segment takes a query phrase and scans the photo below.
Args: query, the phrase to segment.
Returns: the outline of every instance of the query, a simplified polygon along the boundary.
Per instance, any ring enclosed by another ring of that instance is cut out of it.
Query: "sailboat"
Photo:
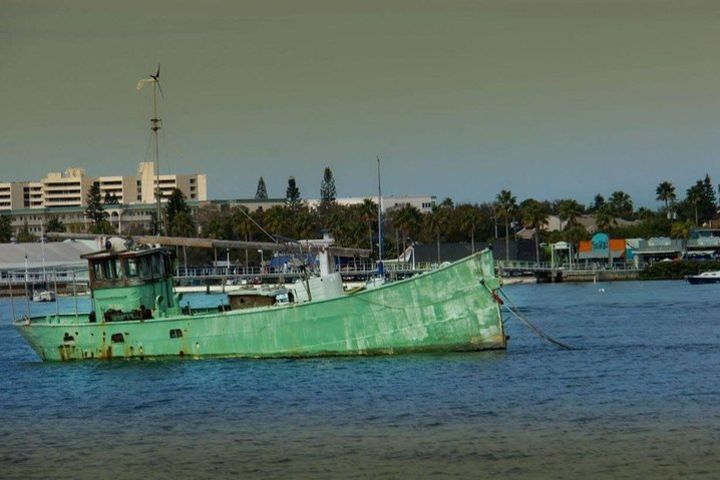
[[[42,220],[41,223],[41,246],[42,258],[43,280],[42,289],[38,290],[34,290],[32,297],[33,302],[52,302],[56,301],[56,294],[53,290],[47,289],[47,281],[45,260],[44,237],[44,230]]]

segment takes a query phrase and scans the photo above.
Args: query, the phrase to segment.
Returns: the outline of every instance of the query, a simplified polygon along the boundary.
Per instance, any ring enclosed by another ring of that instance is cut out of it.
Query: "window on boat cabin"
[[[151,258],[152,267],[152,271],[154,276],[160,276],[161,274],[161,269],[160,262],[158,256],[159,255],[152,255]]]
[[[140,274],[142,279],[150,279],[152,276],[152,269],[150,261],[150,257],[146,256],[138,257],[138,259],[140,266]]]
[[[113,267],[115,271],[116,278],[120,280],[124,278],[124,274],[123,263],[121,259],[119,258],[114,258],[113,260],[112,258]]]
[[[137,259],[133,258],[128,258],[126,262],[126,274],[128,278],[134,278],[138,277],[139,272],[138,271],[138,266]]]
[[[110,259],[105,259],[101,261],[102,263],[102,278],[106,280],[114,280],[116,277],[114,270],[114,264]]]
[[[92,264],[93,273],[95,280],[102,280],[104,277],[102,271],[102,267],[101,262],[95,261],[93,261]]]

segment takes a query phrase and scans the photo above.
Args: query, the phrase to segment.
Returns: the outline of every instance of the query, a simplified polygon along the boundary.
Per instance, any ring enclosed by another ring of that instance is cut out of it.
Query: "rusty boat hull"
[[[267,358],[389,354],[424,351],[460,351],[506,349],[506,339],[497,296],[492,292],[500,286],[494,272],[492,252],[484,251],[428,273],[354,294],[321,301],[240,310],[173,313],[148,319],[92,321],[87,316],[63,315],[19,320],[15,327],[43,361],[55,361],[99,359],[121,359],[231,357]]]

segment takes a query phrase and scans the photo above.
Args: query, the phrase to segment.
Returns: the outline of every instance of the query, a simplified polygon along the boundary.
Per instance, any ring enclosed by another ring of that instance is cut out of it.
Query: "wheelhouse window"
[[[151,257],[152,271],[153,275],[156,276],[161,276],[161,264],[157,255],[152,255]]]
[[[107,259],[102,261],[102,269],[103,279],[108,280],[115,280],[116,276],[114,266],[114,262]]]
[[[150,261],[150,257],[146,256],[142,256],[137,259],[139,261],[141,278],[146,279],[150,279],[152,276],[152,270]]]
[[[128,258],[126,262],[126,274],[128,278],[134,278],[138,277],[139,273],[138,264],[138,259],[132,258]]]
[[[111,260],[115,274],[115,278],[119,280],[123,279],[124,277],[123,261],[119,258],[116,258]]]
[[[101,262],[95,261],[93,263],[92,261],[92,266],[94,278],[96,280],[103,280],[104,278],[102,271],[102,269]]]

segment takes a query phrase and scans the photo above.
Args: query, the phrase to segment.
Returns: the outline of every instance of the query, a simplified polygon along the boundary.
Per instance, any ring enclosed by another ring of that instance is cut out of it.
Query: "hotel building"
[[[0,214],[11,214],[13,230],[20,228],[26,221],[31,233],[40,234],[41,224],[55,217],[64,223],[70,231],[85,232],[88,223],[84,213],[88,192],[94,183],[98,184],[102,201],[107,197],[117,199],[117,204],[107,205],[105,209],[109,215],[108,219],[119,233],[134,229],[141,230],[150,228],[156,203],[156,186],[159,182],[162,203],[166,201],[176,187],[182,192],[191,206],[207,200],[207,178],[205,174],[182,175],[178,174],[163,174],[156,178],[153,162],[141,162],[136,176],[111,176],[89,177],[83,168],[69,168],[62,172],[50,172],[41,181],[0,182]]]

